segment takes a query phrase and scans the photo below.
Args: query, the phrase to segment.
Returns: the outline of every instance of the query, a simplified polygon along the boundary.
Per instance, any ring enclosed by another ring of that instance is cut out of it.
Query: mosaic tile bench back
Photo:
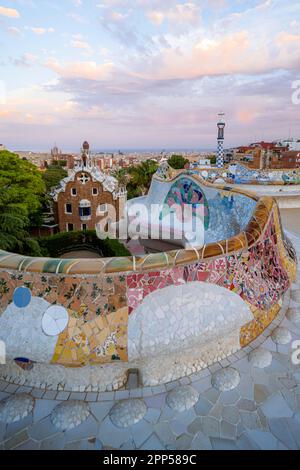
[[[34,298],[44,299],[48,305],[64,306],[68,314],[67,327],[57,335],[54,353],[51,362],[68,366],[82,366],[88,364],[100,364],[128,359],[127,350],[127,330],[129,315],[142,303],[144,298],[153,292],[171,285],[182,285],[194,281],[216,284],[235,293],[243,299],[253,312],[254,320],[242,328],[240,335],[241,347],[245,346],[255,339],[267,327],[277,314],[281,306],[283,296],[294,279],[296,272],[296,256],[293,248],[288,239],[283,239],[278,210],[275,204],[264,231],[256,244],[249,249],[245,249],[213,259],[200,261],[189,265],[149,271],[91,275],[72,275],[23,272],[1,269],[0,274],[0,317],[10,308],[22,312],[26,312]]]

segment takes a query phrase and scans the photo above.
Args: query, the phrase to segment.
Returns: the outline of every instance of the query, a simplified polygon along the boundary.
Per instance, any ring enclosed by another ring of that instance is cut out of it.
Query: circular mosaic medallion
[[[13,301],[15,306],[19,308],[24,308],[28,306],[31,300],[31,292],[29,288],[25,287],[19,287],[15,289],[13,296]]]
[[[240,377],[239,373],[236,369],[229,367],[222,369],[213,374],[212,379],[212,386],[218,390],[223,392],[228,391],[230,391],[234,389],[238,386],[240,381]]]
[[[272,361],[272,353],[268,350],[262,348],[258,348],[250,353],[249,358],[249,360],[254,367],[260,368],[262,369],[267,367],[271,365]]]
[[[56,336],[60,334],[66,327],[68,323],[69,318],[67,310],[61,306],[53,305],[47,309],[42,318],[42,328],[45,334],[49,336]]]
[[[283,327],[277,327],[272,333],[271,337],[274,343],[281,345],[285,345],[291,342],[292,338],[292,336],[290,332],[287,328]]]
[[[68,400],[70,401],[63,402],[57,405],[53,410],[51,414],[51,421],[54,426],[58,429],[62,431],[67,431],[72,429],[78,426],[85,421],[89,417],[90,413],[90,409],[89,404],[83,401],[75,400]]]
[[[287,312],[286,316],[288,319],[290,321],[297,324],[298,323],[300,323],[300,309],[298,308],[289,308],[288,312]]]
[[[197,402],[199,398],[199,392],[190,385],[181,386],[174,389],[169,392],[167,396],[167,403],[170,408],[175,410],[179,412],[182,412],[187,410],[194,406]]]
[[[125,428],[133,425],[137,423],[142,420],[146,413],[147,409],[145,402],[141,399],[134,398],[120,401],[114,405],[110,412],[110,419],[115,426]]]
[[[21,420],[28,416],[33,410],[35,402],[33,397],[28,394],[23,393],[21,394],[12,395],[5,399],[0,402],[0,421],[8,424],[16,422]]]

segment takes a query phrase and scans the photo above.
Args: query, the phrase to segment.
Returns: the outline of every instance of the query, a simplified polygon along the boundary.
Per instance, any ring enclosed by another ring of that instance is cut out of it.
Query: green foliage
[[[117,240],[111,239],[100,240],[93,229],[88,231],[82,231],[64,232],[53,235],[49,237],[45,237],[38,239],[39,244],[42,250],[43,256],[58,257],[65,253],[72,251],[86,249],[97,252],[105,257],[124,256],[129,256],[130,252]]]
[[[113,176],[118,182],[119,187],[126,187],[126,186],[128,182],[128,175],[126,170],[124,169],[116,169],[118,170],[114,170],[111,172],[111,176]]]
[[[189,160],[184,158],[182,155],[178,155],[174,154],[168,159],[168,163],[172,168],[177,169],[184,169],[185,165],[190,162],[189,161]]]
[[[131,254],[123,244],[116,239],[110,239],[108,238],[104,240],[99,240],[101,248],[102,253],[107,257],[114,256],[131,256]]]
[[[65,160],[53,160],[50,166],[51,168],[51,166],[56,167],[66,167],[67,165],[67,161]],[[48,166],[49,168],[49,165]]]
[[[129,200],[138,197],[142,195],[142,191],[140,187],[137,186],[130,181],[129,181],[126,187],[127,191],[127,199]]]
[[[57,186],[61,180],[67,177],[67,171],[62,168],[61,166],[57,165],[50,165],[45,171],[43,174],[43,178],[48,194],[51,190],[51,189]]]
[[[158,165],[155,161],[151,160],[147,160],[140,163],[139,165],[130,167],[128,170],[130,177],[130,181],[127,187],[127,191],[129,187],[131,194],[128,195],[128,199],[130,199],[129,195],[134,194],[133,198],[139,196],[146,194],[150,187],[151,182],[153,174],[157,171]]]
[[[41,174],[35,166],[26,160],[20,159],[17,155],[7,151],[0,152],[0,248],[6,250],[26,254],[32,254],[37,255],[39,252],[38,244],[34,241],[30,240],[27,230],[30,224],[30,221],[37,217],[41,209],[41,203],[45,189]]]
[[[216,164],[216,155],[212,155],[211,157],[210,155],[210,160],[211,164]]]

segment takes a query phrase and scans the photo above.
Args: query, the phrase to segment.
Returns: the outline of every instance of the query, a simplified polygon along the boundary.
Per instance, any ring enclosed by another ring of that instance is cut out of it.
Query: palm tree
[[[126,187],[126,186],[128,182],[128,177],[127,173],[125,169],[116,169],[111,172],[111,175],[116,179],[118,183],[118,187],[121,188]]]
[[[147,160],[140,163],[139,165],[130,167],[128,171],[130,175],[132,185],[136,186],[136,187],[140,188],[142,195],[146,194],[150,187],[151,182],[153,174],[157,171],[158,165],[155,161],[151,160]]]

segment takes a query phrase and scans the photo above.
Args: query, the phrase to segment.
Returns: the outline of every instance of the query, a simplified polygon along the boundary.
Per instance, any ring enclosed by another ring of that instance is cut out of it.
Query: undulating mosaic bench
[[[37,376],[53,377],[53,381],[78,380],[96,389],[107,388],[112,383],[121,384],[129,368],[139,368],[144,385],[153,385],[189,374],[227,356],[238,349],[247,345],[262,333],[279,312],[284,296],[296,274],[296,257],[294,249],[282,230],[277,204],[273,198],[256,196],[231,187],[212,185],[191,172],[174,172],[164,166],[153,178],[156,193],[160,185],[165,188],[160,195],[172,204],[170,194],[176,195],[176,204],[190,204],[194,189],[207,203],[204,244],[201,248],[176,248],[170,251],[130,257],[102,259],[62,259],[32,258],[0,251],[0,339],[6,343],[7,364],[0,367],[0,373],[13,376],[25,374],[27,382],[37,382]],[[80,378],[75,367],[82,370]]]

